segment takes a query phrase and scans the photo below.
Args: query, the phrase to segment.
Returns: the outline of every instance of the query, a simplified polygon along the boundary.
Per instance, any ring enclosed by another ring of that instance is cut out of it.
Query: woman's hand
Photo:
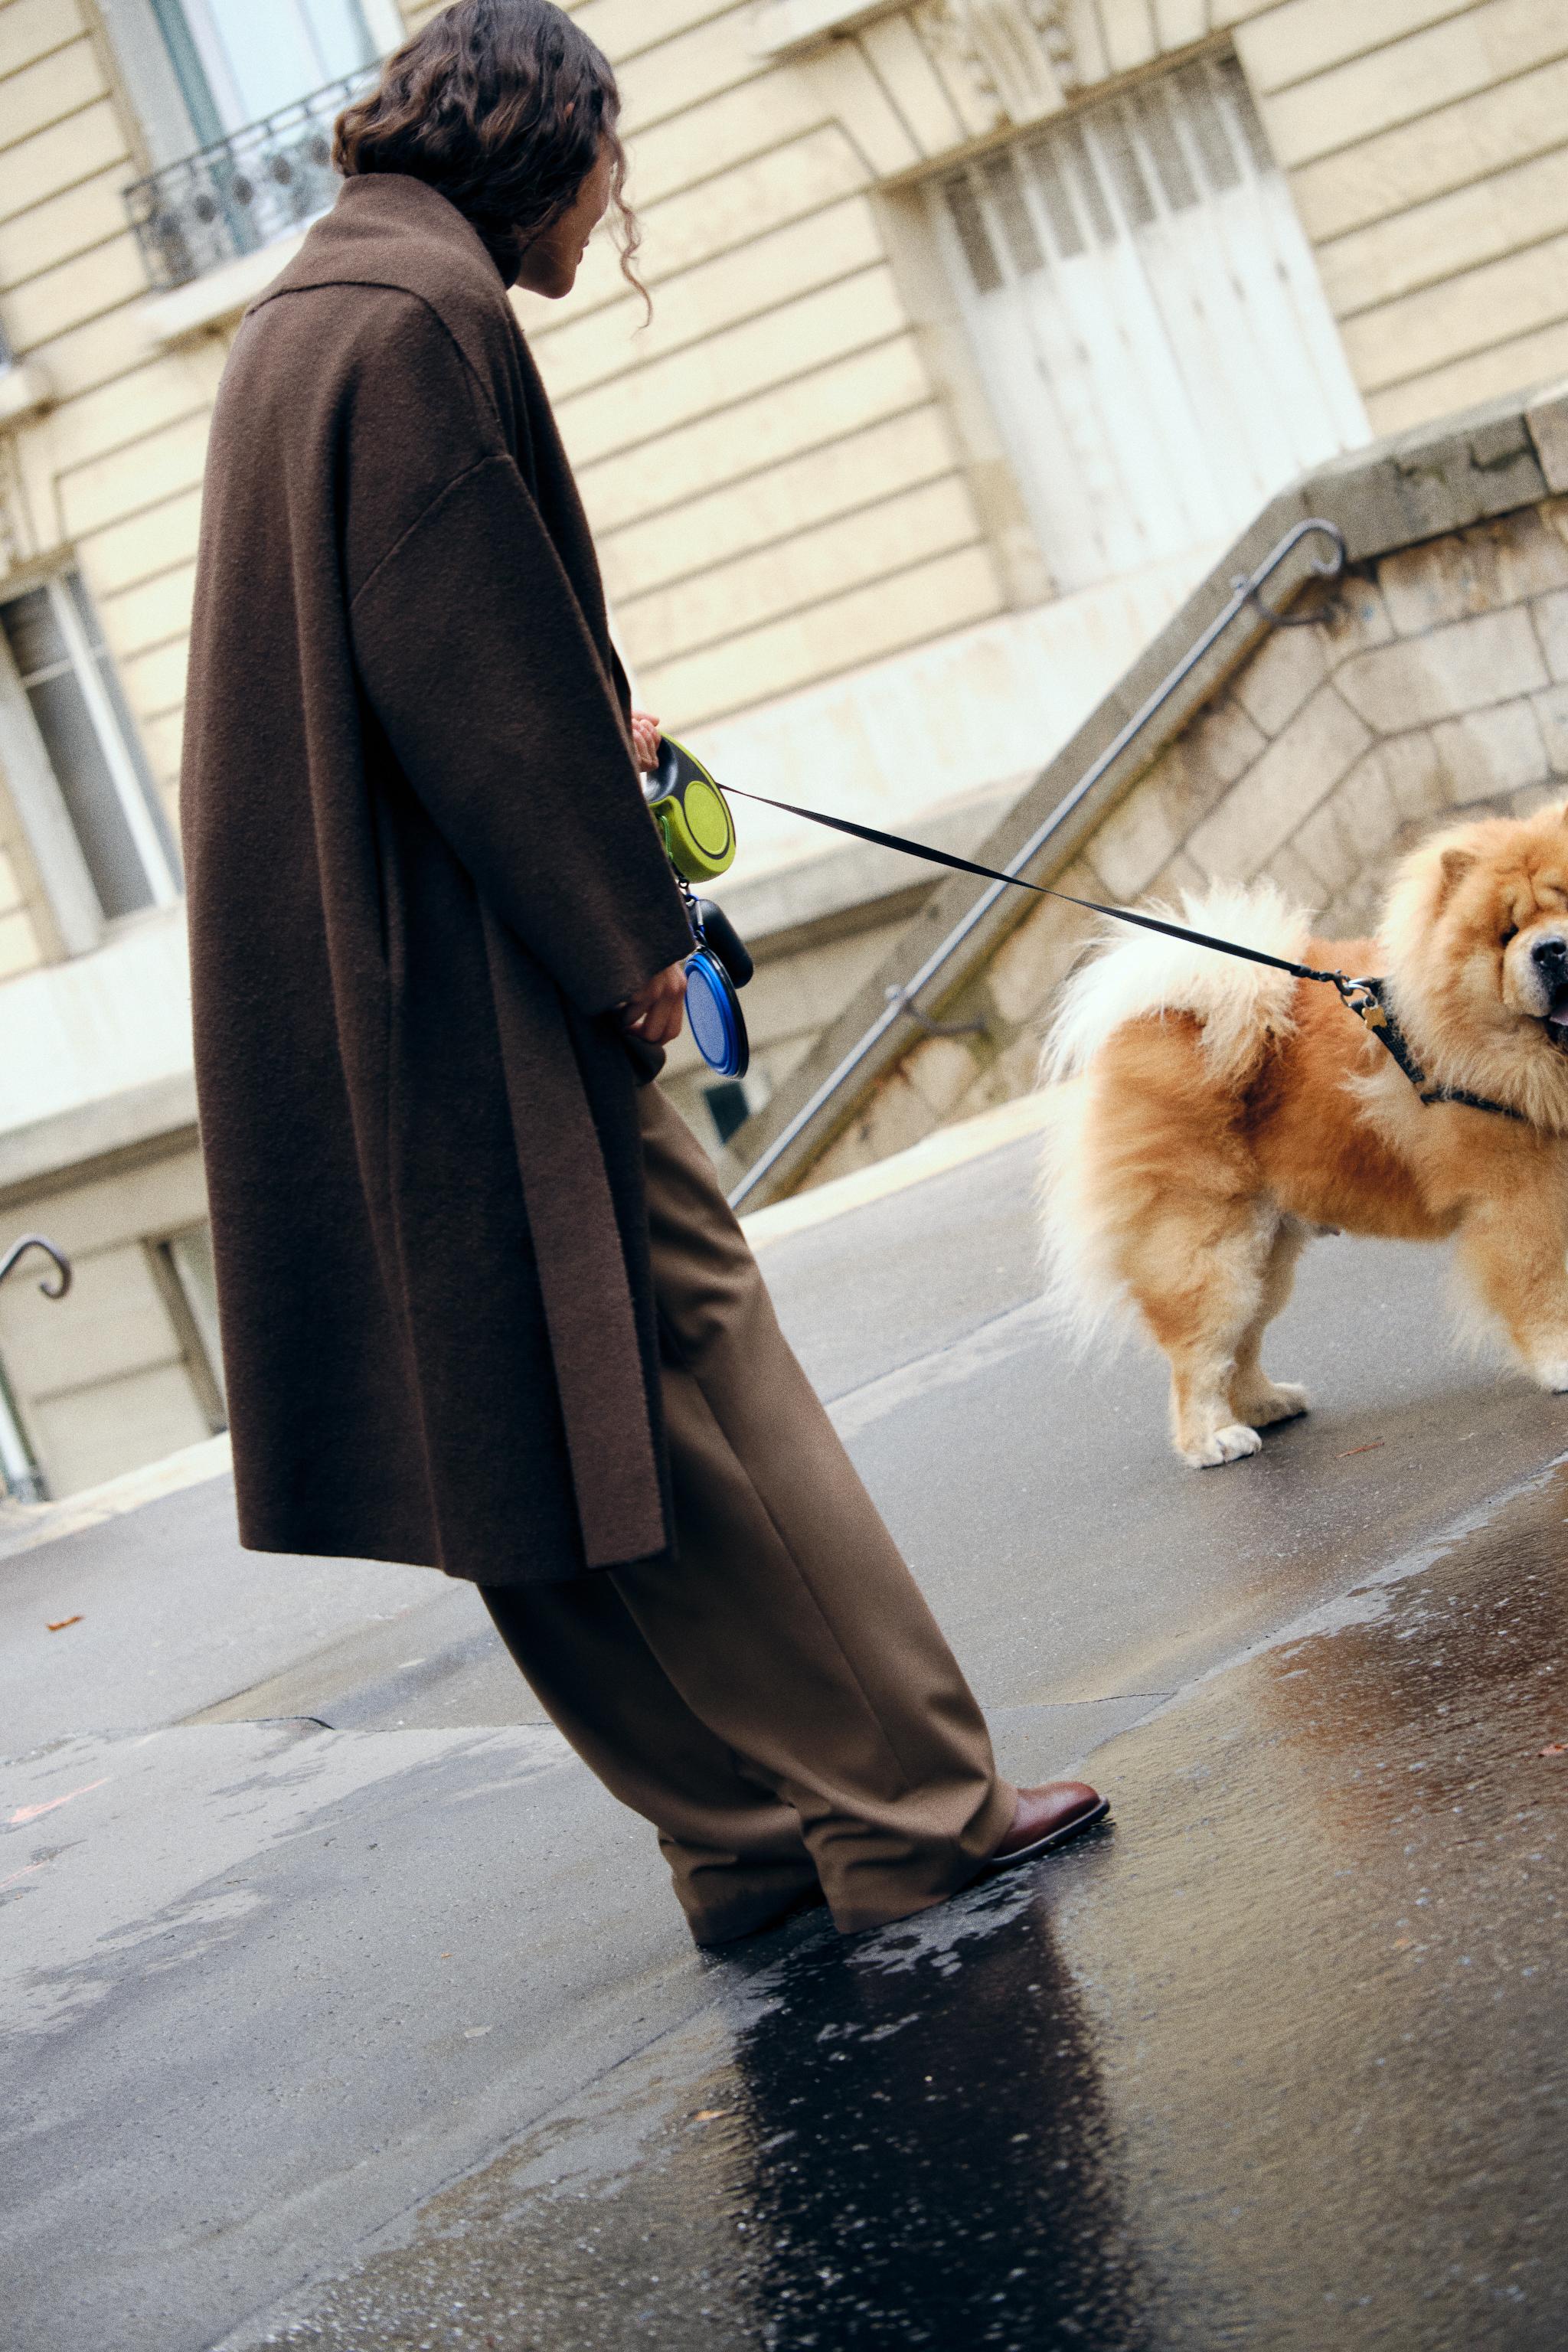
[[[621,1012],[626,1030],[651,1045],[668,1045],[679,1037],[682,1025],[687,985],[684,963],[673,963],[626,1000]],[[661,727],[658,718],[642,711],[634,711],[630,717],[634,748],[639,768],[646,773],[658,769]]]
[[[638,767],[645,773],[652,773],[658,766],[658,747],[661,736],[661,726],[658,719],[643,711],[634,711],[630,717],[634,749]]]
[[[687,984],[684,964],[678,962],[664,970],[629,997],[621,1009],[626,1028],[649,1045],[663,1046],[673,1043],[680,1034]]]

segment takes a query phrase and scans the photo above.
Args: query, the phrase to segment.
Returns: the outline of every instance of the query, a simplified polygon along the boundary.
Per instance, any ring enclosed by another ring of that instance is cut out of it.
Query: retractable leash
[[[686,963],[687,1011],[694,1041],[705,1063],[723,1078],[741,1079],[750,1066],[749,1038],[737,992],[752,979],[755,964],[727,916],[712,899],[697,896],[691,885],[714,879],[732,864],[736,848],[735,826],[722,790],[694,755],[670,738],[660,738],[658,768],[645,782],[645,795],[658,827],[691,924],[695,947]]]
[[[1523,1114],[1512,1108],[1458,1089],[1428,1085],[1426,1076],[1386,1002],[1386,979],[1350,976],[1337,970],[1320,970],[1154,917],[1088,900],[871,826],[730,787],[734,796],[768,805],[823,826],[949,868],[1068,903],[1110,919],[1332,988],[1390,1054],[1426,1105],[1453,1103],[1525,1123]]]
[[[648,786],[649,802],[664,830],[667,849],[687,897],[698,946],[687,967],[693,1036],[706,1062],[725,1076],[743,1075],[749,1059],[744,1024],[735,991],[752,976],[752,961],[721,910],[687,889],[687,864],[698,866],[691,878],[710,878],[733,863],[734,826],[723,803],[727,793],[931,864],[1069,904],[1112,919],[1335,989],[1342,1001],[1385,1048],[1426,1104],[1453,1103],[1521,1122],[1524,1115],[1508,1106],[1454,1088],[1432,1085],[1386,1003],[1386,980],[1315,968],[1152,916],[1085,899],[872,826],[733,787],[722,788],[685,749],[666,738],[661,744],[661,766]],[[717,800],[723,814],[716,816],[710,803]]]

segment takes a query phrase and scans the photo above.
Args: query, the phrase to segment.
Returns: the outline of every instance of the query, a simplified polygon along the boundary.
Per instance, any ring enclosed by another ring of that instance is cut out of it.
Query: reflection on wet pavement
[[[609,2100],[557,2120],[422,2212],[414,2243],[377,2256],[312,2315],[268,2341],[576,2348],[658,2346],[1015,2346],[1083,2340],[1140,2346],[1142,2286],[1117,2185],[1113,2137],[1084,2004],[1058,1951],[1037,1887],[1020,1879],[874,1937],[840,1941],[816,1921],[773,1942],[789,1948],[722,2001],[724,2055],[713,2064],[713,2019],[617,2072]]]
[[[758,2239],[752,2290],[761,2342],[785,2347],[847,2344],[1005,2346],[1087,2336],[1130,2345],[1142,2341],[1140,2271],[1118,2186],[1114,2131],[1099,2075],[1092,2028],[1034,1889],[995,1887],[970,1900],[957,1916],[877,1937],[863,1949],[818,1942],[783,1972],[782,1999],[737,2038],[737,2129],[729,2194]]]
[[[837,2347],[1263,2347],[1265,2352],[1561,2352],[1568,2281],[1568,2063],[1558,1968],[1568,1805],[1568,1606],[1563,1585],[1568,1476],[1560,1469],[1431,1566],[1363,1590],[1099,1753],[1094,1772],[1115,1795],[1118,1825],[1056,1861],[879,1935],[841,1943],[816,1917],[710,1969],[716,2000],[699,2022],[662,2038],[488,2167],[435,2198],[356,2270],[256,2341],[542,2352]]]

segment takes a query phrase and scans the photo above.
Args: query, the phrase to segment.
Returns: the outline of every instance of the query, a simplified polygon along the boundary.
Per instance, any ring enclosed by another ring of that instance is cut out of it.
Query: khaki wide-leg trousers
[[[752,1932],[820,1893],[845,1933],[880,1925],[938,1903],[969,1879],[1009,1828],[1016,1792],[997,1777],[985,1722],[944,1640],[778,1326],[755,1261],[700,1145],[656,1086],[642,1093],[648,1202],[677,1528],[673,1559],[542,1586],[485,1588],[484,1600],[520,1667],[558,1727],[613,1793],[656,1825],[695,1940],[707,1945]]]

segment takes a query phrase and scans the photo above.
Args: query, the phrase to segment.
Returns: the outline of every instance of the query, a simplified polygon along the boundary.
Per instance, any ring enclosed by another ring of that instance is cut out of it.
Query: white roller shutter
[[[1226,56],[1194,61],[966,165],[933,184],[932,211],[992,399],[1058,590],[1071,590],[1178,553],[1236,530],[1294,474],[1369,437],[1366,419],[1310,252],[1236,60]]]

